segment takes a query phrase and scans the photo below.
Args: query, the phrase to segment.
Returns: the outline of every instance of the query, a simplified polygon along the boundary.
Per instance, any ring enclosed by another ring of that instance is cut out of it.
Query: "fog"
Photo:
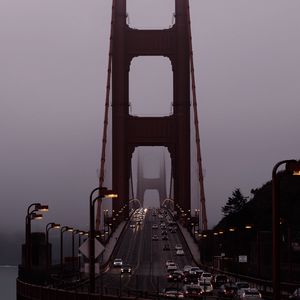
[[[46,223],[54,221],[66,225],[87,229],[88,219],[88,195],[97,184],[104,108],[111,10],[111,0],[47,0],[0,0],[0,105],[0,181],[1,201],[0,220],[1,230],[11,235],[24,228],[26,209],[30,203],[40,202],[49,204],[50,209],[44,220],[33,224],[33,230],[44,230]],[[258,187],[270,179],[273,165],[279,160],[299,157],[300,141],[298,137],[299,117],[300,67],[299,0],[226,0],[190,0],[202,155],[209,227],[215,224],[221,219],[221,207],[235,188],[240,188],[246,197],[252,188]],[[132,0],[128,2],[129,22],[132,27],[167,27],[173,23],[174,1]],[[146,114],[153,107],[160,107],[161,99],[153,98],[149,101],[140,97],[143,91],[134,89],[137,101],[132,103],[132,110],[144,109]],[[130,76],[133,82],[141,80],[137,73]],[[166,90],[160,87],[167,96],[170,87],[166,78]],[[163,102],[163,111],[168,111],[169,103]],[[154,72],[152,64],[147,64],[147,70]]]

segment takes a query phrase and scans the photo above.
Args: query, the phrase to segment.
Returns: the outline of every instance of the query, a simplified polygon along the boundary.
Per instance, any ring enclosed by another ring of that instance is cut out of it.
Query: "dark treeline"
[[[251,224],[256,227],[257,230],[271,230],[272,222],[272,182],[270,181],[259,188],[253,189],[251,190],[252,198],[237,212],[232,213],[224,217],[215,228],[218,229],[233,226],[238,227],[244,224]],[[283,173],[278,173],[279,183],[280,216],[283,223],[296,230],[300,230],[300,221],[299,217],[300,213],[300,176],[287,176]]]

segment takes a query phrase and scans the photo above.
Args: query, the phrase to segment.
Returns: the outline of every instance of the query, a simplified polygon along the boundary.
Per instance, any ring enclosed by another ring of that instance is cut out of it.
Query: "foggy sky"
[[[1,197],[0,222],[1,228],[23,229],[26,207],[33,202],[49,203],[50,209],[42,222],[33,224],[33,229],[43,229],[46,223],[53,221],[87,230],[89,193],[97,184],[97,170],[99,166],[106,80],[111,0],[0,0],[0,105],[0,187]],[[300,2],[296,0],[214,0],[190,0],[201,142],[209,226],[216,224],[221,217],[221,207],[235,188],[240,188],[246,196],[250,195],[250,190],[260,186],[271,178],[272,167],[279,160],[299,157],[300,141],[298,132],[299,122],[300,63],[299,56],[300,51],[299,16]],[[173,1],[133,0],[128,2],[129,21],[132,27],[167,27],[172,24]],[[144,100],[146,105],[135,104],[147,110],[160,105],[161,99]],[[170,100],[167,96],[163,106],[168,110]],[[149,72],[156,72],[149,63]],[[168,95],[166,90],[162,95]]]

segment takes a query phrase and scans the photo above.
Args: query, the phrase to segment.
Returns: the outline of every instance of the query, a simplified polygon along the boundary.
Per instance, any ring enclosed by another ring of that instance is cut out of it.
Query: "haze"
[[[26,207],[33,202],[49,203],[50,209],[44,221],[33,224],[33,230],[44,229],[45,223],[53,221],[87,230],[88,218],[88,195],[97,184],[103,120],[111,10],[111,0],[53,0],[49,1],[31,0],[0,0],[0,102],[0,130],[1,144],[0,151],[1,231],[12,233],[23,229]],[[190,0],[202,153],[209,226],[216,224],[221,219],[221,207],[235,188],[240,188],[246,196],[250,195],[250,190],[260,186],[271,178],[272,167],[279,160],[299,157],[300,141],[299,137],[300,51],[299,18],[300,2],[296,0],[226,0]],[[132,27],[167,27],[172,24],[173,1],[133,0],[128,2],[129,21]],[[142,98],[143,88],[138,75],[131,75],[137,102],[132,101],[132,110],[144,110],[145,114],[169,110],[168,83],[168,62],[158,71],[153,64],[148,62],[144,67],[145,71],[166,79],[160,89],[167,100]]]

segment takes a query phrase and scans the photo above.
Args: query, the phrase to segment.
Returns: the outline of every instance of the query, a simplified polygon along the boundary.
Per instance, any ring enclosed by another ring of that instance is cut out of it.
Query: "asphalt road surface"
[[[168,273],[165,264],[167,260],[173,260],[181,271],[185,265],[196,266],[184,242],[178,229],[176,233],[172,233],[166,228],[168,239],[167,241],[162,240],[162,230],[160,226],[163,221],[167,225],[168,221],[172,221],[171,217],[165,212],[161,210],[162,214],[160,214],[158,209],[149,209],[142,214],[135,212],[126,228],[120,242],[120,246],[113,258],[121,258],[124,264],[128,264],[132,266],[132,274],[121,274],[120,268],[114,267],[112,262],[102,275],[102,285],[105,292],[112,293],[117,293],[118,290],[122,290],[123,295],[129,292],[140,291],[152,293],[162,292],[163,288],[173,286],[180,289],[183,283],[176,283],[168,282],[167,277]],[[181,244],[185,254],[182,256],[176,256],[175,244]],[[171,251],[164,251],[163,246],[168,243]],[[152,229],[153,224],[158,224],[159,229]],[[153,240],[151,236],[158,235],[158,240]],[[97,285],[101,285],[101,280],[98,278]],[[135,224],[134,228],[130,228],[130,224]],[[137,224],[139,220],[141,224]]]

